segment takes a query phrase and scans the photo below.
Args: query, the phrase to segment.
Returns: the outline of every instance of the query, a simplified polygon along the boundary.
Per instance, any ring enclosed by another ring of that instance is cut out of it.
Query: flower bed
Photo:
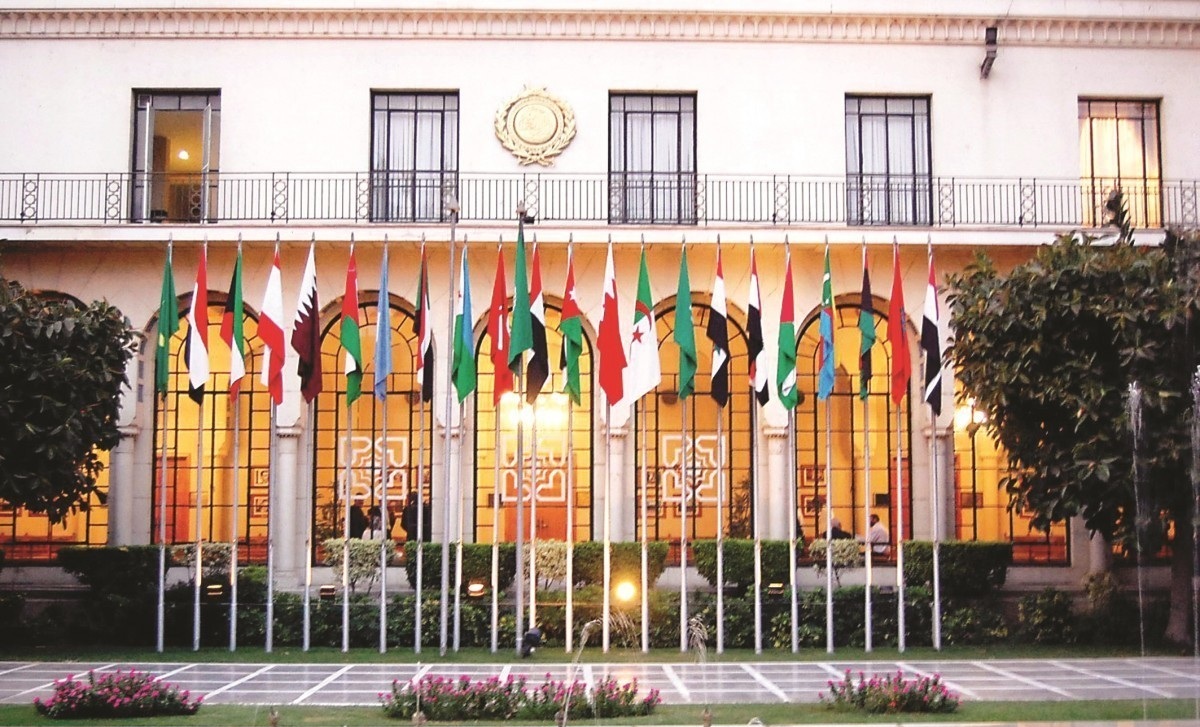
[[[86,681],[76,680],[72,674],[55,683],[54,695],[45,701],[34,699],[34,705],[38,713],[54,719],[99,717],[112,718],[194,714],[200,707],[203,697],[192,700],[188,691],[160,681],[151,674],[131,671],[108,673],[97,677],[93,671],[87,672]]]
[[[391,718],[410,719],[419,711],[427,720],[446,721],[519,718],[532,720],[551,719],[566,705],[570,716],[585,718],[638,716],[650,714],[661,701],[659,691],[653,688],[641,698],[636,680],[622,684],[611,678],[599,680],[589,692],[584,684],[577,680],[568,685],[565,681],[553,680],[548,673],[540,685],[530,688],[524,676],[510,676],[503,681],[496,677],[474,682],[464,675],[457,680],[434,676],[424,677],[416,683],[393,681],[391,692],[379,694],[385,715]]]
[[[842,681],[838,682],[828,681],[829,693],[819,693],[820,701],[831,708],[857,709],[871,713],[948,713],[956,711],[960,703],[960,697],[945,686],[937,675],[906,680],[902,671],[881,676],[874,673],[868,681],[863,672],[859,672],[857,685],[848,669]]]

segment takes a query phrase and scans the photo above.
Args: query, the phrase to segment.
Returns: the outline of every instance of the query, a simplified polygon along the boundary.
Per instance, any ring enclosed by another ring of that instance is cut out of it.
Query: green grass
[[[719,724],[745,724],[755,716],[765,724],[861,723],[958,722],[1103,721],[1150,719],[1191,719],[1197,715],[1197,703],[1189,700],[1156,700],[1147,701],[1019,702],[973,702],[964,704],[957,713],[946,715],[903,715],[871,716],[858,712],[833,711],[818,705],[717,705],[712,708],[713,722]],[[408,720],[389,720],[375,707],[285,707],[279,708],[281,727],[361,727],[372,725],[391,727],[408,724]],[[251,727],[268,725],[268,710],[264,707],[205,705],[197,714],[189,717],[123,719],[121,725],[205,727],[240,725]],[[579,720],[572,723],[583,725],[661,725],[700,724],[703,705],[663,706],[647,717],[612,720]],[[38,715],[32,706],[0,706],[0,725],[87,725],[110,724],[101,720],[51,720]],[[546,724],[509,721],[466,723],[481,725]]]
[[[576,655],[565,653],[561,647],[542,647],[528,660],[518,660],[511,650],[504,649],[494,654],[486,649],[471,648],[440,657],[437,646],[428,646],[418,655],[409,647],[392,648],[382,655],[376,647],[356,647],[345,653],[336,648],[322,647],[305,652],[296,647],[281,647],[268,654],[260,647],[240,647],[235,653],[217,646],[194,651],[189,648],[169,648],[160,654],[151,648],[133,649],[96,648],[28,647],[18,650],[0,650],[0,660],[19,661],[93,661],[131,663],[176,662],[237,663],[502,663],[520,661],[524,664],[561,663],[573,660]],[[823,649],[802,649],[797,655],[784,650],[765,649],[761,655],[749,649],[733,649],[719,655],[710,649],[703,658],[709,662],[770,661],[880,661],[898,660],[1056,659],[1119,657],[1138,657],[1137,647],[1097,646],[1047,646],[1013,644],[1003,645],[947,647],[940,651],[927,647],[909,648],[902,654],[894,648],[878,648],[868,655],[861,647],[840,647],[831,656]],[[652,649],[648,655],[637,649],[612,649],[608,654],[593,646],[584,649],[579,660],[586,663],[616,663],[645,662],[694,663],[701,659],[694,650],[683,654],[676,649]],[[1191,656],[1191,650],[1154,649],[1148,655]]]

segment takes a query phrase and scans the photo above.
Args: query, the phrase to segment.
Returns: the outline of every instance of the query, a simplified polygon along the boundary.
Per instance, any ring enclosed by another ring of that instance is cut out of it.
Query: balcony
[[[549,173],[427,173],[403,175],[374,173],[216,172],[191,175],[29,173],[0,175],[0,224],[35,225],[41,224],[222,223],[314,224],[437,223],[447,220],[442,200],[451,193],[461,202],[460,220],[473,224],[510,221],[520,200],[539,221],[557,224],[640,225],[716,225],[949,228],[1086,228],[1102,224],[1104,205],[1117,180],[943,177],[895,179],[837,176],[678,174],[639,179],[632,175]],[[1150,181],[1121,184],[1137,228],[1200,225],[1200,180]]]

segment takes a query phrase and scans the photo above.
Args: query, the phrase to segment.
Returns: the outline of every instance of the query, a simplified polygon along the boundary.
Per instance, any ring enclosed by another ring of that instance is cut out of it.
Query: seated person
[[[873,513],[869,517],[869,527],[865,541],[870,545],[871,552],[876,555],[880,555],[888,553],[890,549],[889,540],[889,534],[886,528],[882,524],[878,515]]]

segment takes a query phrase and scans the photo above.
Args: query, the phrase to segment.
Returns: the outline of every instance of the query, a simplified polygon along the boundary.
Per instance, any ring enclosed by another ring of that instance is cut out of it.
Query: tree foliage
[[[1136,533],[1134,512],[1142,512],[1146,547],[1155,547],[1169,520],[1190,517],[1190,382],[1196,361],[1191,317],[1197,308],[1196,287],[1192,282],[1200,237],[1170,233],[1161,247],[1135,247],[1126,224],[1114,244],[1075,234],[1061,236],[1026,263],[1002,274],[983,253],[960,274],[949,277],[949,301],[956,339],[949,352],[964,391],[987,416],[987,428],[1008,453],[1011,472],[1003,481],[1013,506],[1031,514],[1038,529],[1080,513],[1089,529],[1132,545]],[[1145,435],[1139,457],[1139,510],[1135,496],[1128,401],[1130,382],[1139,382]]]
[[[32,294],[16,282],[0,278],[0,500],[46,515],[57,524],[75,509],[86,510],[93,495],[102,503],[106,495],[96,485],[103,466],[97,453],[113,448],[119,440],[117,421],[121,388],[127,385],[125,366],[133,351],[133,334],[128,320],[118,309],[102,301],[83,307],[70,300]]]

